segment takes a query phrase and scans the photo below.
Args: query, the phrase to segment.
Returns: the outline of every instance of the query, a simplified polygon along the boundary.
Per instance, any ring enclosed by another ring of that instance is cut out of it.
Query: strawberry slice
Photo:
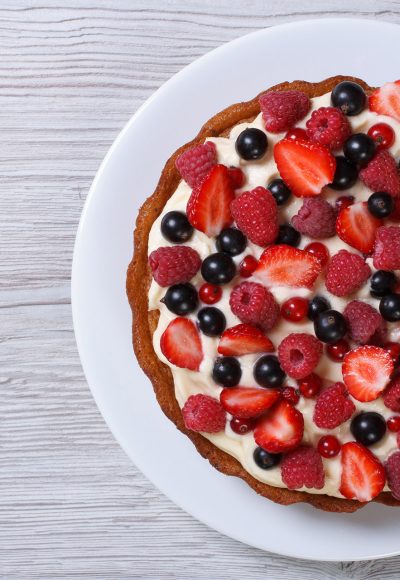
[[[179,317],[170,322],[162,335],[160,341],[161,350],[165,357],[173,364],[178,367],[198,371],[201,362],[203,358],[203,354],[200,336],[194,323],[190,320],[182,317]]]
[[[369,109],[379,114],[388,116],[400,121],[400,80],[397,81],[386,83],[371,94],[369,98]]]
[[[210,237],[216,236],[226,227],[232,224],[233,220],[230,209],[230,204],[235,198],[231,177],[228,168],[220,164],[213,167],[203,182],[198,186],[194,188],[187,204],[187,214],[189,221],[193,227],[203,232]]]
[[[260,329],[250,324],[245,324],[243,323],[227,329],[222,335],[218,347],[218,352],[223,355],[228,356],[237,356],[254,353],[268,352],[272,352],[275,350],[272,342]]]
[[[264,251],[260,258],[258,266],[254,273],[255,277],[268,287],[273,286],[299,287],[311,288],[322,269],[320,261],[312,254],[304,250],[297,249],[291,246],[285,245],[277,245],[268,248]]]
[[[299,139],[284,139],[275,145],[274,150],[274,157],[281,177],[291,190],[296,197],[308,197],[320,194],[323,187],[331,183],[334,177],[336,166],[336,162],[335,158],[326,147],[312,142]]]
[[[367,202],[358,202],[341,210],[337,218],[336,225],[336,230],[338,235],[341,239],[352,247],[366,254],[371,253],[373,249],[377,230],[382,224],[380,220],[375,217],[369,212]]]
[[[372,452],[359,443],[351,441],[342,445],[341,456],[342,473],[341,476],[341,484],[339,490],[344,497],[362,502],[370,501],[382,492],[385,484],[386,478],[384,467]]]
[[[364,402],[368,402],[377,399],[389,382],[394,369],[394,364],[389,352],[379,347],[367,345],[355,349],[346,354],[342,367],[343,380],[350,394],[359,401]]]
[[[273,405],[277,401],[280,396],[279,391],[274,389],[268,389],[252,387],[234,387],[232,388],[226,388],[221,391],[220,397],[220,401],[225,410],[237,418],[248,418],[257,417],[263,413]]]
[[[262,418],[258,422],[254,432],[254,439],[259,446],[271,453],[278,453],[287,451],[294,448],[300,443],[303,436],[304,426],[304,421],[302,413],[285,400],[281,400],[275,404],[269,412]]]

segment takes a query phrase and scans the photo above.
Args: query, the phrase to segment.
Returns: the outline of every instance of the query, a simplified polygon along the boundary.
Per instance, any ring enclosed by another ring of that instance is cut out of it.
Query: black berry
[[[343,338],[347,330],[346,322],[343,316],[340,312],[333,310],[327,310],[317,315],[314,321],[314,328],[317,338],[323,342],[328,343],[334,343]]]
[[[271,192],[275,199],[278,206],[286,204],[289,199],[291,195],[291,191],[282,179],[274,179],[268,184],[267,189]]]
[[[178,315],[183,316],[192,312],[197,308],[198,302],[198,297],[196,289],[190,283],[185,283],[183,284],[177,284],[169,287],[162,301],[170,311]]]
[[[376,142],[370,137],[363,133],[357,133],[349,137],[344,144],[343,150],[346,158],[352,162],[361,165],[366,165],[371,160],[375,153],[376,149]]]
[[[396,285],[397,281],[396,274],[395,276],[394,272],[382,270],[378,270],[371,276],[370,287],[370,292],[372,296],[379,297],[392,293]]]
[[[321,296],[316,296],[309,302],[308,311],[308,318],[313,321],[319,314],[328,310],[331,308],[330,302],[325,298]]]
[[[233,256],[240,254],[245,250],[247,243],[247,238],[239,229],[235,228],[224,228],[218,236],[216,240],[216,247],[219,252],[225,252]]]
[[[217,285],[222,285],[231,281],[236,273],[236,267],[234,262],[229,254],[222,252],[218,252],[210,255],[203,261],[201,268],[201,273],[204,279],[208,282]]]
[[[279,230],[278,237],[275,243],[278,244],[284,244],[296,247],[299,245],[301,237],[300,233],[290,225],[286,224],[279,226]]]
[[[381,440],[386,431],[386,421],[378,412],[361,412],[352,419],[350,427],[351,433],[358,442],[365,446],[370,446]]]
[[[258,384],[264,387],[280,387],[283,383],[286,375],[282,369],[276,356],[270,355],[265,355],[260,358],[257,361],[254,368],[254,378]]]
[[[272,454],[266,451],[262,447],[258,447],[254,450],[253,457],[255,462],[257,466],[264,470],[272,468],[280,463],[282,456],[281,454]]]
[[[335,86],[331,94],[331,99],[332,105],[341,109],[343,113],[349,116],[359,115],[366,106],[366,95],[363,89],[359,84],[349,81],[344,81]]]
[[[356,165],[347,159],[343,156],[336,156],[336,167],[333,181],[330,185],[330,187],[336,190],[341,191],[351,188],[356,182],[358,177],[358,170]]]
[[[237,385],[240,381],[242,373],[240,364],[236,358],[230,357],[220,357],[215,360],[212,375],[213,378],[216,383],[226,387],[232,387]]]
[[[191,237],[193,233],[193,228],[189,222],[186,214],[178,211],[169,211],[163,218],[161,222],[161,231],[163,236],[168,240],[175,243],[182,243],[188,241]]]
[[[222,311],[217,308],[213,307],[205,307],[200,310],[197,315],[198,319],[199,327],[203,334],[207,336],[220,336],[225,329],[226,325],[226,319]]]
[[[389,194],[385,192],[376,192],[371,195],[368,199],[368,209],[371,214],[378,218],[385,218],[389,216],[393,211],[395,205],[393,197]]]
[[[379,309],[382,316],[385,320],[393,322],[400,320],[400,294],[393,294],[384,295],[380,302]]]
[[[265,133],[259,129],[255,128],[248,128],[240,133],[236,141],[235,147],[237,152],[240,157],[246,160],[257,160],[264,156],[267,149],[268,143],[267,137]]]

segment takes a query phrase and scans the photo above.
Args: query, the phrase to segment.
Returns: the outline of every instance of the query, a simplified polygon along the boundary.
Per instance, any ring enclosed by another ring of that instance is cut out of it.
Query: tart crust
[[[284,505],[299,503],[308,503],[319,509],[331,512],[353,512],[368,504],[356,501],[276,487],[261,482],[250,475],[234,457],[221,450],[200,434],[186,429],[180,408],[175,397],[173,377],[169,367],[158,358],[153,348],[152,337],[158,323],[159,311],[148,311],[148,290],[152,279],[148,263],[148,243],[149,233],[154,222],[162,211],[165,204],[175,191],[181,178],[175,166],[175,159],[187,149],[204,141],[207,137],[227,136],[232,128],[239,123],[253,120],[260,112],[258,96],[252,100],[232,105],[208,120],[194,139],[177,150],[166,163],[155,191],[145,202],[139,212],[134,233],[134,254],[127,271],[126,289],[133,316],[132,331],[134,350],[140,365],[151,381],[159,404],[165,414],[176,426],[179,430],[190,438],[199,453],[223,474],[239,477],[259,494],[277,503]],[[335,85],[344,80],[351,80],[361,85],[368,94],[374,89],[356,77],[335,76],[316,83],[301,81],[285,82],[270,88],[266,92],[273,91],[301,90],[311,98],[319,96],[331,91]],[[400,502],[394,499],[390,492],[383,492],[373,501],[392,506],[399,506]]]

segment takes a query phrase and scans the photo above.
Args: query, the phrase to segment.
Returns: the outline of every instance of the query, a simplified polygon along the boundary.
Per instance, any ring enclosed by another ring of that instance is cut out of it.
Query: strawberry
[[[359,443],[352,441],[342,445],[341,458],[342,471],[341,478],[340,493],[348,499],[356,500],[362,502],[370,501],[382,492],[386,481],[385,470],[383,466],[378,459],[374,456],[372,452]]]
[[[298,446],[302,439],[304,428],[304,421],[302,413],[285,400],[282,400],[277,402],[267,414],[262,418],[258,422],[254,432],[254,438],[257,444],[270,453],[278,453],[290,450]]]
[[[203,358],[203,354],[200,336],[194,323],[190,320],[182,317],[179,317],[170,322],[162,335],[160,341],[161,350],[165,357],[174,365],[181,368],[186,368],[194,371],[198,371]]]
[[[379,114],[389,116],[399,121],[400,121],[400,80],[397,81],[386,83],[371,94],[369,98],[369,108],[370,110]]]
[[[368,254],[372,252],[374,245],[377,229],[382,225],[380,220],[375,217],[369,212],[367,202],[358,202],[342,209],[337,217],[336,226],[336,232],[341,239],[349,245],[363,253]]]
[[[311,288],[321,271],[321,264],[319,260],[309,252],[286,245],[278,245],[267,248],[260,257],[259,265],[254,273],[255,277],[268,287],[273,286],[302,287]]]
[[[273,352],[274,350],[274,346],[270,339],[258,328],[250,324],[243,323],[227,329],[222,334],[218,347],[218,352],[223,355],[228,356],[238,356],[252,353]]]
[[[364,402],[368,402],[377,399],[389,382],[394,369],[394,364],[389,352],[379,347],[367,345],[356,348],[345,355],[342,367],[343,380],[350,394],[359,401]]]
[[[218,164],[213,167],[205,179],[201,184],[194,188],[187,204],[187,214],[189,221],[193,227],[203,232],[210,237],[218,235],[222,229],[232,224],[233,220],[230,209],[230,205],[235,197],[232,182],[228,168],[223,165]]]
[[[279,391],[274,389],[267,389],[252,387],[239,387],[225,388],[221,391],[220,397],[220,401],[224,409],[229,413],[235,417],[245,419],[260,416],[276,402],[280,396]]]
[[[320,194],[323,187],[331,183],[334,177],[336,166],[336,162],[335,158],[326,147],[309,141],[284,139],[276,144],[274,148],[274,157],[281,177],[287,185],[297,197],[308,197]]]

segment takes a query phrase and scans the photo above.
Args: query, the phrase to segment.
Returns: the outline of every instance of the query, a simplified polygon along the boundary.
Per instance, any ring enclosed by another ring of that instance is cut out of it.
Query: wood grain
[[[400,557],[383,561],[344,564],[304,562],[263,553],[222,536],[199,523],[168,501],[135,469],[113,439],[92,400],[81,369],[72,330],[69,281],[74,237],[88,187],[100,162],[121,127],[142,102],[170,76],[210,49],[253,30],[291,20],[328,15],[360,15],[400,22],[400,1],[345,0],[284,0],[236,0],[168,1],[108,0],[32,1],[0,2],[0,268],[0,333],[1,355],[0,380],[0,578],[36,578],[91,577],[95,578],[216,579],[312,579],[316,578],[397,579]]]

